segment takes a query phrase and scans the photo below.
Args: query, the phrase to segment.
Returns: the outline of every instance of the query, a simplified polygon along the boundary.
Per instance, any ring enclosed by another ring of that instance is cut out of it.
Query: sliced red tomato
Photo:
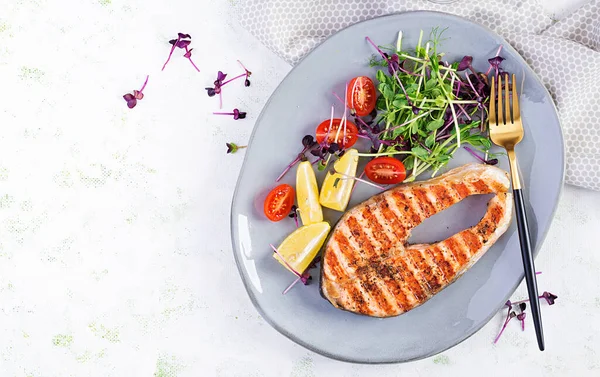
[[[406,170],[402,162],[392,157],[382,156],[383,157],[378,157],[368,162],[365,168],[365,174],[373,182],[381,184],[394,184],[402,182],[406,177]]]
[[[347,148],[351,147],[356,143],[358,136],[358,130],[355,124],[347,120],[346,121],[345,132],[343,126],[339,133],[337,140],[336,137],[337,133],[343,121],[339,118],[334,118],[333,121],[328,119],[319,124],[316,130],[316,141],[321,144],[327,136],[327,143],[330,144],[334,142],[341,146],[343,148]],[[331,130],[329,130],[330,124],[332,125]]]
[[[295,192],[292,186],[285,184],[281,184],[270,191],[265,200],[264,205],[264,212],[267,218],[272,221],[275,222],[279,221],[288,216],[294,203]]]
[[[349,108],[354,110],[358,116],[365,116],[371,113],[375,107],[376,103],[376,91],[374,83],[369,77],[364,76],[360,76],[352,79],[348,85],[346,102]]]

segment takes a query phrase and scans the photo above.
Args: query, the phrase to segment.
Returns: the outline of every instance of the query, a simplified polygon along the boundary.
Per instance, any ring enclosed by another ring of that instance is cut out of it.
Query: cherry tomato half
[[[279,221],[289,215],[294,202],[295,193],[292,186],[285,184],[281,184],[270,191],[265,200],[264,205],[264,212],[267,218],[272,221],[275,222]]]
[[[368,162],[365,168],[365,174],[373,182],[381,184],[394,184],[402,182],[406,177],[406,170],[402,162],[392,157],[382,156],[383,157],[378,157]]]
[[[344,148],[352,147],[357,141],[358,130],[355,124],[347,120],[346,123],[345,138],[344,135],[344,131],[343,126],[336,140],[336,136],[342,120],[338,118],[334,118],[332,122],[328,119],[319,124],[316,130],[316,141],[321,144],[327,136],[327,143],[330,144],[334,142]],[[330,122],[333,128],[329,131]],[[344,141],[340,144],[341,139]]]
[[[346,102],[349,108],[354,110],[358,116],[365,116],[371,113],[375,107],[376,103],[376,92],[374,83],[369,77],[363,76],[352,78],[348,86]]]

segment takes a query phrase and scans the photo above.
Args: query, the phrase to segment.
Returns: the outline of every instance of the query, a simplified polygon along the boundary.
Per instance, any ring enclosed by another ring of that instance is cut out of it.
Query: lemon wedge
[[[349,202],[354,180],[347,177],[355,177],[359,158],[357,149],[348,149],[341,158],[334,163],[336,174],[327,173],[322,185],[320,195],[320,204],[325,207],[344,212]],[[337,185],[335,183],[338,178]],[[343,174],[338,174],[338,172]]]
[[[285,262],[290,265],[295,271],[301,274],[306,270],[321,248],[330,230],[330,225],[326,222],[320,222],[300,227],[290,234],[281,244],[276,251],[285,259],[284,263],[278,255],[274,253],[273,257],[277,260],[289,270],[289,269]]]
[[[319,198],[318,187],[315,174],[312,165],[309,161],[303,161],[298,166],[296,178],[296,188],[298,207],[303,226],[324,221],[323,220],[323,215],[321,206],[319,202]]]

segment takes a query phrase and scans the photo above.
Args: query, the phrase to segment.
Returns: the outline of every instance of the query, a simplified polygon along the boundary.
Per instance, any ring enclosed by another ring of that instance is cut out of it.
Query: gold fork
[[[539,348],[542,352],[545,348],[537,286],[533,256],[523,196],[515,147],[523,138],[524,134],[516,87],[516,76],[512,74],[512,90],[509,86],[508,74],[505,79],[504,101],[502,97],[502,75],[497,76],[497,94],[495,88],[496,80],[492,77],[489,110],[489,132],[492,142],[506,150],[510,164],[516,216],[527,288],[530,300],[530,305]],[[510,95],[512,91],[512,116],[511,111]],[[497,112],[496,109],[496,98],[497,100]]]

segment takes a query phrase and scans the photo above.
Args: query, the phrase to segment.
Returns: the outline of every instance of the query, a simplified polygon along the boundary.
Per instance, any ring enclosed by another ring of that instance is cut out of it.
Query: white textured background
[[[523,334],[514,321],[496,347],[491,343],[504,317],[499,315],[469,340],[436,357],[403,365],[369,366],[345,364],[316,355],[287,340],[262,320],[247,298],[232,257],[229,233],[229,205],[243,155],[225,155],[225,141],[245,142],[264,103],[290,67],[244,32],[235,22],[236,1],[80,0],[1,0],[0,5],[0,377],[57,377],[80,376],[124,377],[249,376],[481,376],[600,376],[600,256],[597,243],[600,226],[600,193],[566,187],[554,223],[537,262],[540,288],[560,296],[553,308],[543,306],[548,350],[538,353],[530,323]],[[235,60],[240,59],[254,72],[251,88],[244,88],[241,81],[224,87],[224,107],[249,111],[248,119],[240,121],[211,115],[219,100],[207,97],[203,88],[211,84],[218,68],[232,75],[240,71]],[[197,73],[177,51],[164,72],[159,72],[170,47],[165,43],[180,31],[193,34],[194,60],[203,72]],[[134,110],[128,110],[121,96],[141,85],[146,74],[151,74],[145,97]],[[584,1],[552,0],[543,4],[548,15],[559,18]],[[514,297],[523,298],[525,291],[522,287]]]

